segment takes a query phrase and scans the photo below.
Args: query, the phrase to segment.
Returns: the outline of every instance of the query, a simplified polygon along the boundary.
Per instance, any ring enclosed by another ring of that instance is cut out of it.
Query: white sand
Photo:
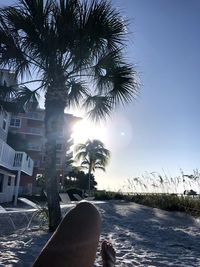
[[[112,202],[100,203],[96,205],[102,216],[102,230],[101,241],[108,238],[112,241],[117,253],[117,262],[116,266],[124,267],[135,266],[146,266],[150,267],[157,266],[173,266],[196,267],[200,266],[200,221],[181,213],[168,212],[145,207],[134,203]],[[50,236],[44,231],[32,228],[22,234],[22,230],[15,231],[15,233],[8,235],[8,233],[0,238],[0,266],[10,266],[27,267],[31,265],[39,252]],[[101,266],[101,260],[99,252],[99,246],[95,266]],[[6,228],[0,217],[0,233],[3,234],[2,227]]]

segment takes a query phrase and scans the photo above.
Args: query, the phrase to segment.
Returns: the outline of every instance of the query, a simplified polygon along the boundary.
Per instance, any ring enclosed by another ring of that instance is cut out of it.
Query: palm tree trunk
[[[58,105],[53,100],[49,101],[50,97],[46,96],[45,108],[45,134],[46,138],[45,155],[45,181],[47,194],[47,198],[49,215],[49,231],[54,231],[57,227],[62,219],[60,206],[59,202],[58,181],[57,173],[56,168],[56,140],[58,139],[58,135],[62,133],[64,121],[64,105]]]
[[[89,165],[88,176],[88,193],[90,197],[91,194],[91,174],[92,168],[92,164]]]

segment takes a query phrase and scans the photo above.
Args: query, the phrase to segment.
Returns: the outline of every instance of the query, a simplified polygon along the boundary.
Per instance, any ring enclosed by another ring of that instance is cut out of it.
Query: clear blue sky
[[[107,144],[111,150],[112,154],[111,162],[105,174],[97,173],[97,179],[100,188],[112,188],[119,189],[125,179],[141,175],[146,171],[150,172],[154,171],[162,172],[162,168],[172,175],[180,174],[179,169],[182,168],[188,175],[195,168],[200,168],[200,82],[200,0],[113,0],[113,4],[121,10],[123,15],[130,20],[129,32],[129,40],[127,51],[128,60],[136,64],[136,68],[139,73],[142,84],[140,95],[136,102],[124,108],[120,109],[113,115],[112,119],[107,121],[107,129],[109,133]],[[0,5],[13,3],[13,1],[0,1]]]
[[[128,56],[129,60],[136,63],[136,67],[140,75],[142,84],[140,96],[136,103],[132,104],[120,111],[121,121],[124,117],[124,124],[119,122],[119,127],[126,134],[122,136],[115,136],[118,146],[113,149],[113,155],[111,163],[105,176],[105,184],[112,178],[113,183],[123,184],[123,179],[129,178],[140,175],[146,171],[150,172],[155,171],[162,172],[162,168],[168,173],[172,175],[180,174],[179,168],[182,168],[187,173],[191,173],[194,168],[199,168],[200,162],[200,54],[200,0],[113,0],[113,3],[121,9],[123,13],[130,21],[130,25],[129,29],[132,33],[128,47]],[[114,120],[118,120],[117,114]]]

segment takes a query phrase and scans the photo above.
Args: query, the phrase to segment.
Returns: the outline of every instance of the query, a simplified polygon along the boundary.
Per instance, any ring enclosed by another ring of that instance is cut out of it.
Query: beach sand
[[[158,209],[149,208],[144,206],[133,203],[128,203],[116,201],[111,201],[107,202],[97,202],[96,205],[100,212],[102,217],[102,232],[99,245],[105,239],[111,240],[116,250],[117,256],[117,261],[116,266],[122,267],[137,266],[153,267],[154,266],[171,266],[176,267],[180,266],[185,267],[200,266],[200,221],[188,215],[181,213],[163,211]],[[50,234],[43,230],[38,230],[38,225],[34,222],[30,229],[23,231],[20,227],[11,234],[12,228],[9,228],[8,223],[3,223],[2,217],[0,220],[0,266],[5,266],[30,267],[43,246],[50,237]],[[96,259],[95,266],[101,266],[100,245],[99,246]],[[71,205],[63,210],[65,213],[72,205]],[[27,223],[21,214],[20,219]],[[13,217],[15,223],[20,220]]]

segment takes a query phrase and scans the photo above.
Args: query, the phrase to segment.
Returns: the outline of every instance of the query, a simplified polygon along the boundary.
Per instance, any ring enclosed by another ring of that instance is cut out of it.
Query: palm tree
[[[75,160],[77,161],[81,161],[81,167],[83,168],[87,168],[88,170],[88,190],[90,194],[90,177],[92,172],[95,172],[96,169],[100,169],[104,171],[105,171],[105,167],[106,167],[110,158],[110,152],[109,150],[105,148],[104,143],[99,140],[95,139],[93,140],[87,140],[86,143],[82,144],[78,144],[75,148],[76,155],[75,156]]]
[[[49,229],[54,231],[61,219],[61,215],[57,185],[56,160],[56,140],[58,135],[63,134],[64,114],[64,109],[75,105],[85,108],[89,117],[96,120],[106,117],[120,103],[125,104],[137,96],[138,88],[135,71],[132,65],[126,63],[123,53],[126,42],[127,24],[116,9],[112,7],[111,2],[104,0],[19,0],[16,5],[0,9],[0,67],[8,68],[14,70],[18,78],[19,93],[23,103],[28,104],[31,98],[33,103],[41,89],[45,94],[45,134],[46,139],[45,154],[45,174],[49,216]],[[26,86],[32,85],[31,89]]]

